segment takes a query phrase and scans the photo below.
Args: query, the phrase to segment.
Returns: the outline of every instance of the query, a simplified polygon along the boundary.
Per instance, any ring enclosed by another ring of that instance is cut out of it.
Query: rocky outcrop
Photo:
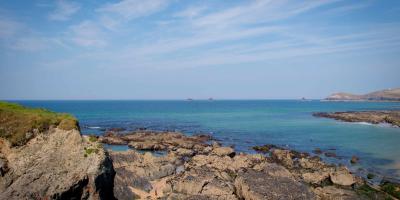
[[[124,134],[120,134],[108,133],[98,138],[100,142],[107,144],[119,145],[124,144],[128,144],[132,148],[139,150],[175,150],[178,148],[183,148],[192,150],[197,151],[203,151],[207,145],[203,143],[209,140],[211,136],[205,135],[185,136],[184,134],[177,132],[165,132],[143,131],[136,131],[130,133]]]
[[[333,94],[326,98],[325,99],[325,100],[334,101],[400,101],[400,88],[396,88],[394,89],[390,89],[377,91],[370,93],[362,95],[358,95],[347,93],[337,93]]]
[[[11,147],[7,140],[0,139],[0,199],[113,199],[113,181],[115,173],[111,161],[99,143],[90,141],[88,137],[83,137],[77,129],[67,131],[56,128],[50,128],[45,134],[39,134],[24,145],[19,147]]]
[[[349,112],[340,112],[328,113],[324,112],[314,113],[313,115],[317,117],[319,117],[330,118],[347,122],[365,122],[375,124],[383,123],[387,123],[397,127],[400,127],[400,111],[360,111],[356,112],[352,111],[347,111]]]
[[[313,157],[308,154],[285,149],[272,145],[267,145],[262,151],[269,155],[237,153],[231,147],[223,147],[216,143],[211,144],[203,139],[199,140],[195,138],[173,133],[162,133],[159,140],[155,137],[158,133],[141,134],[141,143],[151,143],[155,145],[164,145],[165,156],[159,156],[153,151],[142,152],[142,147],[124,152],[110,152],[116,172],[114,192],[118,199],[200,199],[364,199],[369,197],[354,189],[365,185],[364,181],[356,177],[346,168],[326,164],[318,157]],[[129,138],[136,138],[133,133]],[[375,190],[373,194],[380,194]],[[368,195],[372,193],[368,190]],[[385,197],[385,193],[380,195]]]

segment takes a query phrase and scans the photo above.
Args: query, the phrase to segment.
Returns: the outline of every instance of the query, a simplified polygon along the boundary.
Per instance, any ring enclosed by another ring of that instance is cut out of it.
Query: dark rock
[[[358,157],[353,155],[350,161],[352,163],[350,164],[355,164],[359,162],[359,158]]]
[[[7,160],[5,158],[1,158],[0,156],[0,176],[4,176],[8,171],[9,170],[7,164]]]
[[[326,152],[323,154],[327,157],[332,157],[337,158],[337,157],[336,153],[332,152]]]
[[[121,132],[127,130],[125,128],[117,127],[115,128],[111,128],[107,130],[110,132]]]
[[[265,144],[267,145],[257,146],[252,147],[253,149],[254,150],[261,153],[269,153],[269,152],[272,148],[276,148],[278,146],[271,144]]]
[[[313,151],[313,153],[318,154],[322,154],[322,150],[319,148],[315,148]]]

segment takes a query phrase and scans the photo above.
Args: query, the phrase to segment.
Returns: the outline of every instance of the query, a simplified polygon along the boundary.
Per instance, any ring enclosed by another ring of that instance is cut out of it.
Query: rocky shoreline
[[[400,127],[400,111],[348,111],[346,112],[335,112],[331,113],[323,112],[314,113],[313,116],[320,117],[329,118],[347,122],[364,122],[368,123],[377,124],[384,123],[389,124],[395,127]]]
[[[189,136],[179,132],[161,132],[142,130],[120,133],[121,129],[113,129],[101,136],[89,135],[81,135],[77,120],[71,116],[63,115],[40,109],[30,109],[15,104],[1,103],[0,111],[0,199],[121,199],[233,199],[308,199],[400,199],[400,185],[386,181],[377,186],[370,185],[367,181],[351,173],[346,167],[331,165],[322,161],[320,157],[271,145],[253,147],[259,153],[251,154],[237,152],[231,147],[222,146],[208,135],[197,135]],[[128,151],[114,151],[105,149],[102,144],[130,146]],[[333,157],[334,154],[316,149],[315,153]],[[358,158],[353,157],[350,162],[358,162]]]
[[[395,198],[391,195],[381,189],[385,186],[373,188],[365,180],[352,174],[346,167],[330,165],[322,161],[319,157],[270,145],[254,147],[261,154],[248,154],[235,152],[233,148],[222,146],[206,135],[186,136],[182,133],[170,132],[137,131],[129,134],[107,133],[103,136],[98,137],[99,142],[115,145],[129,145],[132,150],[124,151],[110,151],[110,156],[113,161],[116,174],[114,181],[114,193],[118,199],[130,199],[134,198],[147,199],[376,199]],[[165,151],[164,156],[157,156],[154,151]]]

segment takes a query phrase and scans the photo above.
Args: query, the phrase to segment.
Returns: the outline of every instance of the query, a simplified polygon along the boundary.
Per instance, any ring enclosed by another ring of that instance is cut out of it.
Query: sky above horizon
[[[382,89],[400,87],[400,0],[367,0],[351,1],[345,0],[303,1],[287,0],[241,1],[237,0],[225,1],[206,0],[202,1],[178,0],[116,0],[110,1],[86,0],[82,1],[58,0],[50,1],[0,0],[0,99],[183,99],[187,98],[202,99],[212,97],[218,99],[295,99],[303,97],[318,99],[339,91],[361,94]]]

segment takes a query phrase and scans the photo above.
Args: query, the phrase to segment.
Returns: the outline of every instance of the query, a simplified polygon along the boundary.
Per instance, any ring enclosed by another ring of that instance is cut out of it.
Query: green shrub
[[[359,194],[365,195],[371,198],[378,192],[373,188],[369,186],[366,184],[363,185],[356,189],[356,192]]]
[[[95,154],[99,153],[99,149],[95,148],[88,148],[86,149],[85,150],[85,154],[88,155],[92,154],[93,153],[97,153]]]
[[[97,141],[97,137],[92,135],[89,136],[89,141],[92,142],[96,142]]]
[[[12,146],[16,146],[23,145],[28,141],[35,135],[33,133],[35,129],[37,132],[42,133],[46,131],[51,127],[57,127],[64,130],[70,130],[75,129],[79,130],[78,120],[72,116],[68,114],[58,113],[39,108],[29,108],[22,106],[18,104],[5,102],[0,101],[0,137],[6,139],[10,142]]]
[[[376,176],[374,174],[368,173],[367,176],[368,179],[372,179]]]
[[[391,195],[397,198],[400,198],[400,188],[399,186],[392,183],[384,183],[381,187],[382,190]]]

